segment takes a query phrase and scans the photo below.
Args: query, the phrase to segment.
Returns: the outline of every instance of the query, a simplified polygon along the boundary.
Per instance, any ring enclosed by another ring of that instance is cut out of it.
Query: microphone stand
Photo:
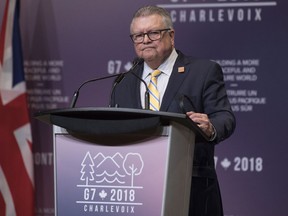
[[[70,108],[74,108],[78,98],[79,94],[81,88],[88,83],[101,80],[110,78],[122,75],[120,74],[114,74],[109,76],[97,78],[88,80],[81,84],[78,89],[74,92],[72,99],[72,101],[70,107]]]

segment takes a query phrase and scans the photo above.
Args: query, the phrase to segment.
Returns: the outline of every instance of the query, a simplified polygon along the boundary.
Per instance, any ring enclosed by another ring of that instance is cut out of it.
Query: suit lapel
[[[168,84],[162,100],[162,105],[161,103],[160,111],[167,111],[170,105],[177,95],[178,91],[190,70],[189,66],[185,60],[185,59],[184,55],[180,52],[178,53],[178,57],[176,60],[171,76],[170,76]],[[184,72],[182,72],[183,70],[184,68]]]
[[[134,78],[133,77],[134,81],[133,84],[131,85],[133,85],[131,90],[132,90],[131,94],[133,95],[132,98],[136,98],[135,102],[135,104],[136,102],[135,107],[139,109],[142,109],[141,101],[140,88],[141,81],[132,74],[131,74]],[[136,74],[140,77],[142,77],[143,71],[143,63],[142,66],[138,68],[135,72],[135,74]]]

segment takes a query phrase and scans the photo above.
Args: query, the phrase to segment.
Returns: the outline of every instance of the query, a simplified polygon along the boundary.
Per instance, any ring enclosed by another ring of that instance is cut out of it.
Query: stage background
[[[287,114],[288,106],[287,85],[288,75],[286,65],[288,58],[288,15],[288,2],[284,0],[271,1],[243,0],[185,0],[139,1],[127,0],[117,1],[107,0],[103,1],[87,0],[22,0],[21,5],[21,30],[25,72],[28,88],[30,109],[32,114],[39,110],[69,107],[73,93],[85,80],[126,71],[131,66],[131,62],[135,56],[132,44],[129,37],[129,26],[133,12],[141,6],[149,4],[157,4],[166,8],[170,11],[174,22],[176,34],[176,48],[188,55],[211,59],[220,63],[223,69],[229,98],[237,118],[237,129],[232,137],[217,146],[215,159],[222,192],[225,216],[286,216],[288,211],[287,198],[288,191],[287,154],[288,149],[287,134]],[[32,118],[33,142],[35,166],[36,206],[37,215],[54,215],[53,182],[53,156],[51,127]],[[82,89],[76,106],[108,106],[110,91],[112,79],[87,85]],[[1,1],[0,6],[1,20],[3,13],[3,5]]]

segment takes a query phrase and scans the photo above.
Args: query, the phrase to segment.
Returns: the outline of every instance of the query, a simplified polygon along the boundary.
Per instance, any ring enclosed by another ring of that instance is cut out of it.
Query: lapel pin
[[[183,73],[185,70],[185,68],[183,67],[178,67],[178,71],[179,73]]]

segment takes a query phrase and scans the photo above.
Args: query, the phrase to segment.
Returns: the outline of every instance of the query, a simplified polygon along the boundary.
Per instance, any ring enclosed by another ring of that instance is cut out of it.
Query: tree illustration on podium
[[[142,170],[144,166],[144,163],[142,159],[140,154],[136,153],[128,153],[125,158],[123,162],[123,168],[125,172],[127,175],[131,175],[131,187],[135,186],[134,185],[134,176],[139,175],[142,173]]]
[[[81,164],[82,168],[80,172],[82,174],[80,179],[83,181],[85,181],[86,185],[88,185],[88,182],[94,180],[94,167],[95,165],[90,153],[91,152],[87,152],[87,153]]]

